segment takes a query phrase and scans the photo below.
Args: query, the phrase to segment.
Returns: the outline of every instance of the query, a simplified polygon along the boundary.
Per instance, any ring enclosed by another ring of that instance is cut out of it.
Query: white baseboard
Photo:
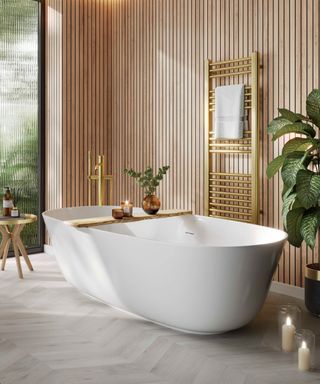
[[[53,247],[52,245],[44,244],[44,253],[45,253],[50,256],[54,256],[54,252]]]
[[[272,292],[281,294],[289,296],[303,300],[304,298],[304,288],[298,287],[275,281],[273,281],[271,285],[270,290]]]

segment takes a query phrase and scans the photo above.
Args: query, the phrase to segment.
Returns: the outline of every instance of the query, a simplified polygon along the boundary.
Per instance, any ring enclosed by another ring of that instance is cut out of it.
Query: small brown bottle
[[[4,190],[5,190],[3,198],[3,216],[11,216],[11,211],[13,207],[13,198],[9,187],[5,187]]]

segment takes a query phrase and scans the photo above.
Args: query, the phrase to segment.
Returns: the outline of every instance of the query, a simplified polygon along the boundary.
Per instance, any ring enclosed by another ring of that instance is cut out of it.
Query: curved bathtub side
[[[45,219],[54,248],[57,260],[66,279],[81,291],[106,303],[167,326],[194,333],[218,333],[238,328],[246,324],[255,317],[264,302],[283,247],[283,241],[270,244],[242,247],[199,247],[165,243],[108,232],[96,228],[80,229],[72,228],[56,218],[46,216]]]
[[[99,295],[91,294],[105,302],[159,323],[190,332],[205,333],[216,333],[238,328],[246,324],[255,317],[265,300],[282,248],[282,243],[269,245],[237,248],[187,247],[161,243],[129,237],[124,240],[122,236],[93,229],[88,229],[100,254],[104,255],[101,261],[108,275],[108,279],[117,295],[117,304],[111,299],[110,292],[96,288]]]
[[[44,215],[44,220],[49,233],[55,256],[59,266],[66,280],[80,291],[103,301],[107,293],[108,303],[118,307],[124,309],[124,305],[120,301],[115,288],[113,284],[110,280],[106,256],[106,252],[101,252],[101,246],[97,245],[95,240],[89,232],[85,229],[78,229],[65,224],[64,222],[58,219]],[[109,247],[104,240],[104,251]]]

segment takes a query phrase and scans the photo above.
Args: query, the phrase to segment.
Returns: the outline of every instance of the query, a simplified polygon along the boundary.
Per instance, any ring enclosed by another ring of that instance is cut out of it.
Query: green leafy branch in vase
[[[131,177],[135,179],[139,186],[143,188],[147,196],[151,196],[151,195],[155,194],[156,188],[159,186],[160,182],[166,174],[170,167],[171,166],[164,166],[159,168],[158,172],[155,176],[153,173],[153,168],[149,167],[148,166],[144,172],[137,172],[131,168],[129,169],[124,169],[124,173]]]
[[[288,234],[288,240],[293,246],[300,247],[304,240],[309,247],[314,248],[317,233],[320,226],[320,140],[315,136],[318,136],[320,125],[320,90],[315,89],[308,95],[306,105],[307,117],[286,109],[279,109],[280,116],[271,121],[268,127],[268,133],[272,135],[272,140],[274,141],[287,134],[299,134],[299,137],[295,137],[286,142],[282,149],[282,153],[269,164],[267,170],[267,175],[270,180],[280,169],[283,185],[282,195],[283,205],[282,213],[285,229]]]

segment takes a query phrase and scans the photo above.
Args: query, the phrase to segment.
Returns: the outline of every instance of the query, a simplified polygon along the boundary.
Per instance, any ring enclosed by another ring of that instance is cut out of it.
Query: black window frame
[[[44,252],[45,232],[45,228],[42,213],[45,209],[45,131],[45,117],[46,101],[45,82],[46,78],[45,73],[45,64],[46,60],[45,47],[46,30],[45,19],[46,12],[45,11],[45,0],[36,0],[39,4],[39,20],[38,41],[39,45],[38,52],[38,85],[39,83],[38,102],[39,107],[38,114],[38,153],[39,187],[39,207],[38,205],[39,214],[38,218],[39,222],[39,247],[28,247],[28,253],[31,254],[40,253]]]
[[[46,77],[45,73],[46,57],[45,47],[46,33],[46,22],[45,17],[46,13],[45,4],[45,0],[39,0],[39,23],[40,27],[39,30],[39,84],[40,88],[39,97],[39,137],[39,190],[40,194],[39,205],[39,211],[40,215],[39,219],[40,223],[39,234],[39,240],[40,246],[38,252],[44,252],[45,234],[45,227],[42,215],[45,209],[45,198],[46,194],[45,183],[45,166],[46,162],[45,153],[45,126],[46,118],[45,120],[46,104]]]

